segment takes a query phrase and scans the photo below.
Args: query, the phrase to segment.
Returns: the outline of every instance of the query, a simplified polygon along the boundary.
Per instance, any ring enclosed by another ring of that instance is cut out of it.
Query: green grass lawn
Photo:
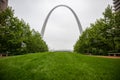
[[[0,58],[0,80],[120,80],[120,59],[112,59],[95,57],[78,54],[74,53],[66,52],[47,52],[45,53],[41,53],[29,54],[25,55],[8,57],[4,58]]]

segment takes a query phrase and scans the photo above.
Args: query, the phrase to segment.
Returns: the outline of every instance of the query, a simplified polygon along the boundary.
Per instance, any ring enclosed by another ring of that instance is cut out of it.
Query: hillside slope
[[[19,56],[10,57],[4,58],[0,58],[0,80],[120,80],[120,59],[110,59],[102,58],[87,56],[84,55],[67,52],[47,52],[45,53],[40,53],[30,54]]]

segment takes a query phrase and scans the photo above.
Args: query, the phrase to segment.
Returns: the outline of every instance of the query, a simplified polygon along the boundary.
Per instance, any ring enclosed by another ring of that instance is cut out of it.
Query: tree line
[[[28,53],[43,52],[48,51],[48,47],[46,43],[44,42],[46,41],[43,41],[39,32],[34,30],[33,28],[31,31],[29,24],[27,23],[22,19],[21,20],[14,16],[14,10],[11,9],[13,8],[8,7],[10,8],[8,8],[5,10],[4,11],[0,11],[0,53],[8,53],[10,55],[15,55]]]
[[[115,12],[113,11],[111,6],[109,4],[108,6],[103,13],[103,18],[97,19],[96,22],[91,24],[89,28],[88,28],[83,32],[74,46],[74,51],[80,53],[85,53],[99,55],[107,55],[108,53],[119,52],[120,52],[120,12]]]

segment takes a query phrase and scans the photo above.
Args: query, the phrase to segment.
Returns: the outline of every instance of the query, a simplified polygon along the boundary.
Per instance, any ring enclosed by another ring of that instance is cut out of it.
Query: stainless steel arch
[[[44,22],[41,32],[41,35],[43,38],[45,30],[46,26],[46,25],[51,14],[56,8],[61,7],[65,7],[69,9],[73,14],[77,22],[80,33],[81,34],[83,30],[80,22],[78,17],[74,11],[73,10],[73,9],[66,5],[58,5],[56,6],[52,9],[51,10],[48,14]]]

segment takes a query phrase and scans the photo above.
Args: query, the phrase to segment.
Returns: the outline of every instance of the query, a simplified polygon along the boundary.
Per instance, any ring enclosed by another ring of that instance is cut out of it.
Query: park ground
[[[0,80],[120,80],[120,58],[109,58],[103,57],[89,56],[75,53],[69,52],[47,52],[43,53],[34,53],[23,55],[6,57],[4,58],[0,58]]]

